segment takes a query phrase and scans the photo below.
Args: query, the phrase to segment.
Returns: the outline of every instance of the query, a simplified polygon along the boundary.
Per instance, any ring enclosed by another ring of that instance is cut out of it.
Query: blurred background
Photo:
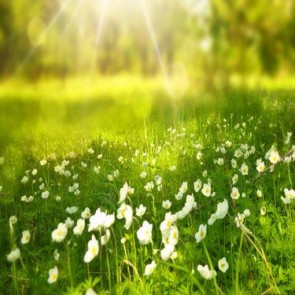
[[[293,86],[295,58],[295,1],[291,0],[135,0],[9,0],[0,0],[0,73],[2,80],[23,79],[30,81],[49,79],[66,80],[70,78],[93,76],[108,77],[120,76],[139,77],[144,79],[163,78],[173,90],[181,94],[190,89],[225,89],[232,86],[282,85]],[[177,90],[173,89],[173,84],[178,84]]]

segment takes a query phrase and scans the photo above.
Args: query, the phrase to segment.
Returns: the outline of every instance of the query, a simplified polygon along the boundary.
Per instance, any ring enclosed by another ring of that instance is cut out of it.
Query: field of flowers
[[[167,101],[153,101],[149,116],[130,116],[128,104],[106,106],[114,110],[111,117],[104,118],[105,125],[95,120],[103,113],[95,113],[92,106],[86,108],[86,120],[78,116],[81,105],[64,102],[66,111],[56,119],[61,102],[53,101],[51,112],[43,109],[34,100],[8,104],[1,103],[1,138],[3,145],[0,151],[0,266],[0,294],[267,294],[295,294],[295,226],[294,215],[295,193],[294,189],[295,155],[295,100],[292,92],[262,93],[230,93],[223,98],[200,103],[197,99],[184,100],[173,106]],[[27,110],[25,123],[20,117],[20,110]],[[29,108],[41,115],[31,116]]]

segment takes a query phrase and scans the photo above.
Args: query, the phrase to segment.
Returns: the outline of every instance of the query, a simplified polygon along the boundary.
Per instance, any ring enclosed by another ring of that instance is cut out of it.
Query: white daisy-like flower
[[[7,255],[7,259],[9,262],[13,262],[20,258],[20,252],[19,248],[17,248],[13,250]]]
[[[73,207],[67,207],[66,210],[67,213],[72,214],[76,213],[79,208],[75,206],[71,206]]]
[[[169,200],[164,200],[162,203],[162,207],[167,210],[170,209],[171,205],[172,207],[172,202]]]
[[[203,187],[201,191],[204,196],[209,197],[211,196],[211,183],[205,183],[204,182]]]
[[[22,236],[21,241],[22,244],[26,244],[30,242],[30,240],[31,236],[29,230],[26,230],[22,232]]]
[[[153,225],[149,223],[146,221],[144,221],[142,225],[137,232],[137,237],[141,245],[146,245],[152,242],[152,231]]]
[[[198,265],[197,269],[200,274],[203,278],[207,280],[211,280],[215,275],[216,277],[216,271],[214,270],[210,270],[208,266],[209,265]]]
[[[226,257],[224,257],[218,261],[218,267],[221,272],[226,273],[227,269],[228,271],[229,266],[228,261],[227,263]]]
[[[199,227],[198,231],[195,235],[196,241],[198,243],[204,239],[206,235],[207,229],[207,225],[201,224]]]
[[[59,223],[57,229],[54,230],[51,235],[52,236],[52,240],[56,242],[62,242],[65,238],[68,232],[68,228],[67,228],[66,224],[62,223]]]
[[[241,174],[245,176],[246,175],[248,175],[249,168],[248,167],[246,164],[247,163],[243,163],[240,169]]]
[[[275,150],[272,150],[270,153],[269,157],[268,158],[269,161],[273,164],[275,164],[279,162],[281,158],[280,157],[279,153]]]
[[[145,276],[149,276],[153,274],[157,266],[157,265],[155,261],[150,262],[152,263],[146,265],[144,274]]]
[[[83,232],[85,228],[85,219],[79,219],[78,218],[77,223],[73,230],[75,236],[76,235],[81,235]]]
[[[145,214],[146,210],[146,207],[141,204],[140,205],[137,209],[136,207],[136,216],[141,217]]]
[[[86,253],[85,252],[84,261],[85,263],[89,263],[90,262],[98,255],[99,251],[99,245],[97,240],[94,235],[92,235],[92,239],[88,242],[88,249]]]
[[[49,276],[47,282],[50,284],[55,283],[57,281],[58,277],[58,269],[56,265],[55,267],[49,270]]]
[[[194,183],[194,188],[195,192],[199,192],[202,187],[202,183],[200,179],[197,179]]]
[[[239,188],[233,187],[231,193],[231,198],[236,200],[239,199],[240,195],[240,193],[238,189]]]

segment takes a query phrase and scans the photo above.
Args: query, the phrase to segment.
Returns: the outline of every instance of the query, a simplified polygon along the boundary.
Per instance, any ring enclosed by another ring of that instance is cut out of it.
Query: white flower
[[[154,185],[153,181],[151,181],[147,183],[144,187],[147,192],[151,192],[153,190],[154,186]]]
[[[260,173],[264,172],[265,170],[265,164],[262,160],[261,158],[257,160],[256,163],[256,170]]]
[[[224,158],[218,158],[217,163],[217,164],[221,166],[222,165],[224,165]]]
[[[199,191],[202,187],[202,183],[200,179],[197,179],[196,183],[195,181],[194,184],[194,188],[195,192],[199,192]]]
[[[205,266],[199,265],[198,265],[197,269],[200,274],[203,278],[207,280],[211,280],[215,275],[216,277],[216,271],[214,270],[209,270],[209,269],[208,265],[203,265]]]
[[[188,182],[183,182],[180,188],[179,187],[179,191],[182,195],[183,194],[187,191],[188,187]]]
[[[295,199],[295,191],[292,189],[288,190],[286,187],[284,190],[285,197],[281,196],[281,200],[285,203],[283,204],[290,204],[292,201],[293,200]]]
[[[215,213],[211,214],[211,215],[207,222],[209,226],[210,225],[213,225],[215,222],[217,218],[216,219],[216,214]]]
[[[231,165],[234,170],[237,166],[237,161],[234,159],[231,160]]]
[[[166,261],[170,258],[173,253],[175,248],[174,245],[168,244],[166,244],[164,248],[165,249],[162,249],[160,253],[162,260]]]
[[[260,213],[263,217],[265,215],[267,210],[265,206],[263,206],[262,208],[261,206]]]
[[[179,219],[182,219],[188,215],[192,210],[194,208],[198,205],[197,204],[193,195],[187,195],[185,204],[183,208],[178,212],[176,214]]]
[[[245,217],[249,217],[250,215],[250,210],[249,209],[245,209],[243,213]]]
[[[67,213],[72,214],[76,213],[78,209],[78,207],[74,206],[70,207],[67,207],[66,210]]]
[[[233,186],[231,193],[231,198],[236,200],[239,199],[240,195],[238,188],[234,187]]]
[[[21,241],[22,244],[26,244],[30,242],[30,234],[29,230],[26,230],[22,232],[22,236]]]
[[[29,203],[33,201],[34,199],[34,197],[32,196],[27,197],[26,195],[25,195],[21,197],[21,201],[27,203]]]
[[[242,214],[238,213],[236,217],[235,218],[236,227],[240,227],[244,222],[244,220],[245,216]]]
[[[56,265],[55,267],[49,270],[49,276],[47,282],[50,284],[55,283],[57,281],[58,277],[58,269]]]
[[[73,227],[74,225],[74,219],[73,221],[70,217],[67,217],[66,221],[65,219],[65,225],[66,225],[68,229]]]
[[[146,265],[144,275],[149,276],[153,274],[157,266],[156,262],[154,261],[150,262],[152,263]]]
[[[197,233],[195,234],[196,242],[198,243],[205,238],[206,234],[207,225],[201,224],[199,227],[199,229]]]
[[[176,215],[172,215],[171,212],[169,212],[165,214],[165,219],[160,225],[160,229],[162,233],[170,229],[171,227],[177,219],[177,213]]]
[[[232,178],[232,183],[235,184],[238,182],[238,174],[235,174]]]
[[[170,167],[169,170],[172,171],[176,171],[177,167],[174,165]]]
[[[75,236],[76,235],[81,235],[83,233],[85,226],[85,219],[79,219],[78,218],[77,223],[73,230]]]
[[[201,191],[204,196],[209,197],[211,196],[211,183],[205,183],[204,182],[203,187]]]
[[[146,207],[141,204],[140,205],[137,209],[136,207],[136,216],[141,217],[145,214],[146,210]]]
[[[137,236],[140,243],[140,244],[145,245],[146,245],[152,242],[152,227],[154,226],[146,221],[144,221],[142,226],[137,232]]]
[[[163,232],[162,235],[162,240],[164,244],[169,244],[174,246],[178,243],[179,237],[179,231],[176,225],[172,225],[169,231]]]
[[[71,193],[76,191],[77,189],[78,191],[79,185],[78,183],[75,183],[71,186],[69,186],[68,191]]]
[[[257,195],[260,199],[263,195],[262,191],[258,189],[256,192]]]
[[[287,132],[287,134],[286,138],[284,142],[286,145],[290,143],[290,139],[292,135],[292,132]]]
[[[32,171],[32,175],[34,175],[34,177],[37,173],[37,169],[33,169]]]
[[[225,198],[224,201],[219,203],[218,203],[217,207],[217,211],[215,213],[217,219],[223,219],[226,215],[228,212],[228,202]]]
[[[88,288],[90,289],[87,289],[85,295],[98,295],[92,288]]]
[[[235,149],[234,155],[236,158],[240,158],[243,154],[241,150],[242,149],[237,149],[236,151]]]
[[[120,198],[118,203],[120,204],[120,203],[124,202],[127,196],[131,191],[132,193],[132,189],[134,192],[134,188],[133,190],[130,186],[129,188],[127,181],[120,190]]]
[[[203,155],[201,151],[197,152],[196,158],[197,160],[201,160],[201,159]]]
[[[240,169],[241,174],[245,176],[246,175],[248,175],[248,170],[249,170],[247,165],[244,163],[243,163]]]
[[[58,253],[58,249],[55,249],[54,253],[53,254],[54,259],[57,261],[59,260],[60,256],[59,251]]]
[[[20,258],[20,252],[19,248],[17,248],[13,250],[7,255],[7,259],[9,262],[13,262]]]
[[[43,192],[42,192],[41,196],[43,199],[47,199],[49,196],[49,191],[45,191]]]
[[[123,202],[119,208],[118,207],[117,214],[117,218],[120,219],[125,218],[125,226],[124,224],[125,229],[129,229],[132,223],[133,215],[133,210],[131,206],[124,203]]]
[[[142,171],[140,175],[140,178],[145,179],[147,176],[147,172],[146,171]]]
[[[92,239],[88,242],[88,249],[86,253],[85,252],[84,261],[85,263],[89,263],[91,261],[98,255],[99,249],[99,245],[97,240],[94,235],[92,235]]]
[[[270,153],[269,157],[268,158],[271,163],[274,164],[278,163],[280,160],[280,156],[278,152],[274,150],[273,149]]]
[[[294,189],[290,189],[290,190],[286,188],[284,189],[284,193],[286,197],[291,199],[295,199],[295,193]]]
[[[93,170],[96,174],[99,174],[100,172],[101,167],[99,166],[95,166],[94,165]]]
[[[101,241],[101,245],[106,245],[108,242],[110,238],[111,234],[109,229],[106,229],[106,230],[105,234],[101,236],[101,240],[99,241]]]
[[[162,202],[162,206],[164,209],[168,209],[167,210],[171,207],[172,203],[170,200],[165,200]]]
[[[90,217],[89,221],[89,225],[88,232],[95,230],[96,231],[103,227],[105,223],[107,215],[106,213],[101,211],[99,207],[96,211],[96,213]]]
[[[86,163],[82,161],[81,162],[81,166],[82,168],[86,168],[87,167],[87,163]]]
[[[228,270],[229,266],[228,261],[227,263],[226,257],[224,257],[218,261],[218,267],[220,271],[224,273]]]
[[[84,219],[89,219],[91,215],[91,214],[90,210],[87,206],[81,214],[81,217]]]
[[[43,166],[47,164],[47,160],[46,159],[43,159],[40,161],[40,165]]]
[[[104,228],[109,228],[113,225],[115,221],[115,216],[113,212],[112,214],[110,214],[106,215],[106,218],[104,224]]]
[[[27,183],[29,179],[28,176],[23,176],[22,180],[21,178],[21,183],[25,184],[26,183]]]
[[[56,242],[62,242],[66,236],[68,232],[68,228],[67,228],[66,224],[62,223],[59,223],[57,229],[54,230],[51,235],[52,236],[52,240]]]
[[[88,148],[87,152],[90,154],[94,154],[94,151],[92,147],[91,147],[89,148]]]

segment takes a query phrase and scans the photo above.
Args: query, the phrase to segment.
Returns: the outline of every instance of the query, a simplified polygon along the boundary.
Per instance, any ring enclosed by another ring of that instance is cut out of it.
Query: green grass
[[[121,81],[111,81],[100,87],[82,91],[76,81],[76,88],[37,84],[34,88],[24,85],[12,91],[9,84],[2,85],[0,93],[0,156],[4,156],[5,162],[0,167],[0,217],[1,223],[0,238],[0,294],[84,294],[90,286],[99,294],[291,294],[295,290],[294,217],[294,202],[286,206],[281,199],[285,188],[294,189],[294,159],[290,164],[280,162],[270,171],[260,174],[256,171],[256,160],[262,157],[268,169],[270,161],[264,157],[273,145],[282,157],[291,151],[295,130],[295,94],[292,90],[242,91],[197,95],[190,94],[178,99],[169,99],[156,80],[146,84],[140,80],[128,87]],[[117,215],[119,192],[126,181],[136,191],[124,201],[133,207],[134,214],[131,229],[124,229],[124,220],[117,219],[111,229],[111,237],[106,246],[100,245],[99,254],[88,264],[82,261],[93,233],[99,240],[100,232],[87,232],[87,224],[82,236],[75,236],[71,227],[64,241],[57,243],[52,241],[51,232],[68,217],[76,222],[85,208],[89,207],[93,215],[98,208]],[[176,221],[180,239],[175,247],[177,258],[164,261],[159,253],[163,248],[160,225],[168,211],[175,213],[183,208],[187,194],[193,194],[198,205],[183,219]],[[223,199],[228,199],[229,211],[224,218],[207,227],[207,234],[202,242],[196,243],[195,235],[200,225],[205,224]],[[136,232],[145,220],[153,224],[152,243],[140,245]],[[209,177],[212,182],[212,190],[217,194],[209,198],[194,190],[194,182],[199,179],[206,184]],[[256,149],[246,157],[237,158],[237,169],[230,166],[235,152],[243,144]],[[200,263],[215,269],[217,276],[211,280],[205,280],[196,269]],[[245,228],[236,226],[235,217],[247,208],[252,213],[245,220]],[[70,177],[58,174],[54,169],[65,159],[70,160],[66,169],[72,173]],[[48,270],[58,266],[59,272],[57,283],[47,284]],[[11,264],[5,256],[16,247],[20,248],[21,258]],[[225,256],[230,266],[225,274],[218,270],[218,260]],[[153,260],[158,264],[152,276],[144,276],[145,266]],[[174,198],[183,182],[188,182],[188,189],[180,201]],[[232,185],[246,196],[235,200],[230,197]],[[31,239],[28,244],[20,244],[23,230],[30,230]],[[135,216],[135,210],[141,203],[148,209],[142,218]],[[80,195],[70,193],[68,187],[79,182]],[[239,169],[244,162],[249,166],[249,175],[242,176]],[[20,200],[23,195],[34,196],[34,201],[28,204]],[[18,220],[12,230],[9,226],[9,218],[15,214]],[[170,200],[173,204],[169,210],[162,208],[162,200]],[[79,211],[69,215],[64,209],[76,205]],[[155,188],[148,193],[144,187],[151,180]],[[158,191],[155,176],[162,177],[162,186]],[[117,170],[120,174],[110,182],[107,177]],[[41,193],[46,190],[50,191],[49,199],[41,199]],[[284,144],[288,132],[294,132],[289,144]],[[60,255],[59,261],[55,261],[53,254],[57,248]],[[224,158],[224,165],[218,165],[213,161],[219,158]],[[238,182],[233,185],[232,180],[233,175],[238,173]],[[29,177],[27,184],[20,183],[25,174]],[[226,154],[216,151],[218,147],[225,147]],[[266,214],[262,216],[259,209],[266,206]],[[260,199],[256,193],[259,188],[264,193]],[[139,177],[142,171],[148,172],[145,179]],[[199,150],[203,153],[200,160],[195,159]],[[98,165],[101,169],[98,174],[92,169]],[[41,166],[41,159],[47,159],[47,165]],[[229,148],[224,145],[226,141],[233,143]],[[32,175],[32,169],[37,169],[37,175]],[[94,155],[87,151],[91,146]],[[176,171],[171,171],[171,166],[176,166]],[[75,157],[68,157],[73,150]],[[81,162],[87,163],[87,167],[82,167]],[[77,179],[72,178],[77,173]]]

